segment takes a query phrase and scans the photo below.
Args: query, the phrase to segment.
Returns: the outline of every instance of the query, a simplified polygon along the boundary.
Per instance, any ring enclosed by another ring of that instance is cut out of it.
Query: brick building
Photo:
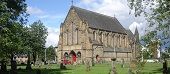
[[[117,61],[119,61],[123,59],[126,61],[129,61],[136,56],[137,52],[136,43],[138,39],[139,35],[136,28],[135,34],[133,34],[130,30],[126,30],[115,17],[113,17],[105,15],[91,11],[74,6],[71,6],[71,7],[63,23],[61,23],[60,30],[59,40],[58,44],[57,57],[58,55],[58,60],[60,63],[62,59],[66,59],[71,61],[72,62],[83,62],[89,60],[89,61],[93,59],[96,61],[94,62],[103,61],[111,61],[111,58],[117,58]]]

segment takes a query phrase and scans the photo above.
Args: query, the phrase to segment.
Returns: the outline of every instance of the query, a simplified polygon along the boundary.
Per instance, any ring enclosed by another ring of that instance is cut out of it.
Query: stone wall
[[[104,53],[105,48],[104,50],[103,47],[106,46],[104,47],[109,47],[116,48],[114,47],[121,48],[126,48],[134,50],[129,44],[130,44],[130,42],[127,35],[103,30],[91,28],[88,27],[88,23],[84,20],[81,20],[77,14],[78,13],[75,13],[74,9],[70,9],[69,13],[68,13],[66,18],[64,22],[64,23],[61,24],[60,31],[57,54],[59,62],[62,59],[65,52],[69,53],[69,52],[73,50],[75,53],[80,52],[81,52],[81,59],[78,59],[83,61],[87,60],[91,60],[92,58],[92,53],[95,59],[97,54],[103,61],[103,59],[109,61],[110,61],[111,58],[116,56],[119,59],[124,58],[128,60],[129,60],[129,56],[132,56],[132,53],[127,53],[129,54],[124,53],[120,53],[122,52],[116,54],[115,52],[110,52]],[[101,47],[94,48],[93,44],[94,44],[93,41],[97,41],[97,43],[99,43]],[[93,50],[94,49],[94,52]],[[95,60],[96,62],[96,59]]]
[[[126,61],[130,61],[130,60],[132,57],[132,53],[128,53],[116,52],[104,52],[104,57],[103,57],[105,61],[111,61],[111,58],[116,58],[118,60],[116,61],[121,61],[123,58],[125,62]]]

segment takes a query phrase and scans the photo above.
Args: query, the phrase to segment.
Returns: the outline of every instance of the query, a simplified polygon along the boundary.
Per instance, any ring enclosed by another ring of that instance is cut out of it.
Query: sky
[[[48,30],[48,36],[46,40],[46,47],[50,46],[51,45],[56,47],[59,39],[60,29],[60,25],[64,20],[72,4],[72,0],[26,0],[27,8],[27,13],[31,14],[30,15],[28,19],[28,23],[27,24],[29,25],[38,20],[41,20]],[[133,34],[135,29],[137,26],[140,35],[144,35],[146,26],[148,26],[143,23],[147,21],[142,17],[134,17],[134,14],[130,14],[130,10],[132,13],[134,11],[131,11],[128,6],[127,0],[73,0],[73,5],[79,7],[96,12],[117,18],[122,25],[123,26],[127,29],[130,29]]]

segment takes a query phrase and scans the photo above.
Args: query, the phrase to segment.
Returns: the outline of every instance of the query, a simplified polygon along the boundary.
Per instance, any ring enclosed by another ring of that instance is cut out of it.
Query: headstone
[[[116,61],[116,58],[112,58],[111,61],[112,59],[112,67],[110,73],[111,74],[117,74],[114,62]]]
[[[86,63],[86,71],[90,71],[90,62],[88,60]]]
[[[121,62],[121,67],[124,68],[124,59],[122,59]]]
[[[163,65],[163,74],[168,74],[167,61],[168,60],[164,60]]]
[[[66,66],[62,63],[60,63],[60,69],[66,69]]]

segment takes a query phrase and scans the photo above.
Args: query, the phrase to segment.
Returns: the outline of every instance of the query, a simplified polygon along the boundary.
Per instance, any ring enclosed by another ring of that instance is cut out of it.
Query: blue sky
[[[26,2],[28,6],[27,9],[27,11],[30,15],[28,19],[29,22],[27,23],[30,24],[34,22],[34,21],[41,20],[48,29],[48,36],[46,40],[47,41],[46,44],[47,47],[51,45],[56,46],[58,42],[59,30],[60,22],[61,24],[64,20],[67,14],[72,3],[71,4],[71,0],[27,0]],[[127,0],[74,0],[74,5],[82,8],[90,10],[96,12],[100,13],[114,17],[115,16],[126,29],[128,29],[132,30],[133,33],[136,27],[138,27],[139,31],[139,32],[141,35],[144,34],[144,30],[146,26],[143,22],[145,22],[145,20],[141,17],[135,18],[133,14],[129,14],[130,10],[128,6],[127,5]]]
[[[71,1],[69,0],[27,0],[26,2],[28,6],[29,9],[33,11],[28,12],[30,13],[29,22],[28,24],[30,24],[35,21],[37,20],[41,20],[44,24],[45,25],[51,27],[59,27],[60,24],[63,20],[67,13],[67,11],[68,11],[71,4]]]

